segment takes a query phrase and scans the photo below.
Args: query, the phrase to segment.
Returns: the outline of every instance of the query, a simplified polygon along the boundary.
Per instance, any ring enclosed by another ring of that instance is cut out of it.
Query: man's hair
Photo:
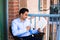
[[[23,8],[19,10],[19,15],[22,14],[26,13],[24,12],[28,12],[30,11],[26,8]]]

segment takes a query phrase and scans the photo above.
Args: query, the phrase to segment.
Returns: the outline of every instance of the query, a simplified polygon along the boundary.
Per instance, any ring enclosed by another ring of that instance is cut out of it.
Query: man
[[[25,8],[22,8],[19,12],[19,18],[17,18],[12,21],[12,26],[11,24],[12,28],[11,26],[13,36],[16,36],[23,39],[24,40],[35,40],[31,38],[32,34],[37,34],[38,33],[40,29],[36,30],[31,30],[31,26],[30,22],[27,18],[29,10]]]

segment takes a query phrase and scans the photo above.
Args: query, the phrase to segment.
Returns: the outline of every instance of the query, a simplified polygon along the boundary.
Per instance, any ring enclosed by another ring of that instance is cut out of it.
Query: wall
[[[18,17],[18,13],[19,7],[19,1],[17,0],[8,0],[8,40],[13,40],[13,36],[12,38],[10,31],[9,33],[9,28],[11,25],[11,21],[17,17]]]

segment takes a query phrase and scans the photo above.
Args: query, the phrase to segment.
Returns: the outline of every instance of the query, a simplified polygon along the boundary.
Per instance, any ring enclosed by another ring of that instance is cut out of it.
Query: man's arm
[[[23,34],[29,31],[25,28],[23,29],[18,29],[18,27],[16,23],[14,22],[13,21],[11,26],[13,27],[11,27],[12,31],[12,33],[14,36],[18,36]]]
[[[31,30],[29,31],[33,34],[35,34],[39,33],[39,30],[33,29],[35,30]]]
[[[30,20],[29,22],[28,20],[28,25],[26,26],[32,28],[28,31],[32,34],[37,34],[39,32],[38,29],[36,30],[37,29],[33,30]]]

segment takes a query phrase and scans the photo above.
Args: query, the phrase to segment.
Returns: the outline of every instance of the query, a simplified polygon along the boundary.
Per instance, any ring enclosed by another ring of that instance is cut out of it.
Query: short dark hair
[[[22,14],[23,14],[27,11],[28,12],[30,11],[26,8],[23,8],[19,10],[19,15]]]

